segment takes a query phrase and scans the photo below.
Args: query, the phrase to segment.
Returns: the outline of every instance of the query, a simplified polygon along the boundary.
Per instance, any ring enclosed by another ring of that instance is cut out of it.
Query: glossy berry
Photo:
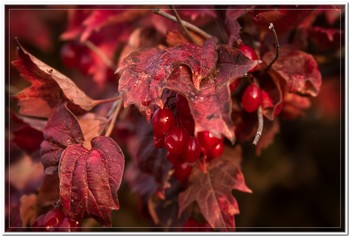
[[[185,150],[187,142],[187,138],[188,136],[183,128],[177,127],[172,127],[168,132],[165,137],[164,144],[166,148],[170,153],[175,154],[180,154]]]
[[[154,134],[164,134],[168,132],[174,125],[175,123],[175,119],[173,113],[170,109],[166,108],[160,109],[162,108],[160,108],[156,110],[152,118],[152,125],[154,129]]]
[[[255,83],[253,83],[247,87],[244,92],[242,98],[242,105],[244,110],[248,112],[254,112],[258,109],[262,102],[262,95],[261,90],[257,84]]]
[[[239,48],[244,55],[248,58],[253,61],[258,59],[258,57],[255,51],[250,47],[246,45],[243,44],[239,46]],[[256,70],[257,66],[256,66],[249,71],[252,72]]]
[[[190,162],[195,162],[200,157],[201,151],[200,146],[196,138],[192,137],[189,137],[187,141],[186,148],[186,149],[183,155],[185,161]]]
[[[183,96],[180,94],[178,94],[177,93],[175,102],[176,108],[178,112],[181,116],[191,116],[191,114],[187,99]]]
[[[192,166],[187,163],[184,163],[180,165],[175,165],[174,168],[174,177],[178,180],[182,181],[186,181],[190,175],[192,170]]]
[[[177,154],[173,154],[168,151],[166,155],[166,158],[174,165],[180,165],[185,162],[184,161],[182,158],[182,155],[180,154],[181,155]]]
[[[214,148],[209,151],[207,155],[209,155],[207,156],[213,159],[216,159],[222,156],[224,149],[224,145],[223,140],[220,140],[220,141]]]
[[[205,153],[215,147],[215,146],[222,140],[214,136],[208,131],[202,131],[197,134],[197,138],[199,143],[201,147],[204,151]]]
[[[153,138],[154,146],[158,148],[163,148],[164,146],[164,135],[162,134],[154,134]]]
[[[64,213],[59,209],[52,209],[54,210],[50,210],[45,216],[43,222],[43,227],[44,225],[47,229],[58,226],[60,225],[62,221],[65,217]]]

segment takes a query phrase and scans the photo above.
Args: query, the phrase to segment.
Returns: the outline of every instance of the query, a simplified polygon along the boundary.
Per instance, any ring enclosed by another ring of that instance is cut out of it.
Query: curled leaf
[[[101,102],[101,101],[91,99],[84,92],[80,90],[72,80],[62,74],[58,71],[47,65],[26,51],[20,44],[17,51],[18,59],[12,63],[19,71],[22,77],[31,83],[31,86],[26,88],[14,96],[18,100],[18,104],[20,108],[20,114],[29,116],[42,117],[49,117],[54,107],[66,101],[70,104],[82,109],[88,111]]]
[[[61,203],[65,209],[67,215],[76,220],[79,220],[85,217],[92,217],[106,225],[111,225],[111,216],[110,211],[119,209],[118,195],[117,194],[121,183],[124,170],[124,156],[118,144],[112,139],[108,137],[104,137],[100,136],[92,139],[91,143],[92,149],[88,150],[79,144],[69,146],[62,154],[59,169]]]

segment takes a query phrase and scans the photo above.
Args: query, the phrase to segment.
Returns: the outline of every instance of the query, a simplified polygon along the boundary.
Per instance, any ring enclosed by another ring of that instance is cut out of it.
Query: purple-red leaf
[[[61,203],[65,209],[67,215],[76,220],[79,220],[85,217],[92,217],[106,225],[111,225],[111,217],[110,210],[119,210],[119,205],[117,193],[121,183],[124,170],[124,156],[118,144],[112,139],[108,137],[104,137],[100,136],[95,138],[91,141],[92,147],[90,151],[79,144],[69,146],[62,154],[59,168],[60,188]]]
[[[231,192],[234,189],[244,192],[252,192],[246,185],[240,168],[241,154],[241,148],[237,145],[235,148],[225,147],[224,155],[219,159],[210,162],[207,168],[208,173],[204,173],[199,169],[194,167],[190,177],[189,178],[189,186],[185,191],[179,194],[179,217],[187,207],[194,202],[197,203],[202,214],[212,228],[217,228],[223,230],[234,230],[235,224],[234,215],[239,213],[238,204]]]
[[[321,74],[319,70],[318,65],[316,61],[313,56],[302,51],[295,49],[290,46],[285,46],[280,48],[280,55],[277,61],[271,66],[273,70],[269,70],[272,75],[276,75],[286,82],[289,92],[294,93],[299,93],[314,96],[316,96],[319,92],[322,82]],[[275,56],[275,52],[269,52],[264,55],[263,60],[267,63],[271,62]]]
[[[94,100],[89,97],[75,85],[73,81],[56,70],[47,65],[29,53],[19,45],[17,53],[19,58],[11,63],[19,70],[22,77],[33,84],[15,95],[15,97],[18,101],[18,105],[20,106],[20,114],[25,115],[39,117],[49,117],[54,107],[59,104],[66,101],[70,104],[75,105],[84,110],[90,110],[95,106],[101,102],[97,100]]]
[[[41,158],[43,165],[44,163],[45,168],[52,167],[52,168],[57,167],[62,153],[64,149],[69,146],[75,144],[82,144],[84,141],[83,133],[80,127],[77,119],[73,113],[67,109],[66,105],[60,105],[54,110],[47,123],[43,131],[44,140],[41,144]]]
[[[247,9],[231,9],[231,8],[226,11],[226,17],[225,21],[227,30],[228,31],[229,37],[228,45],[232,45],[234,41],[240,39],[240,33],[241,27],[237,19],[243,15],[247,12]]]

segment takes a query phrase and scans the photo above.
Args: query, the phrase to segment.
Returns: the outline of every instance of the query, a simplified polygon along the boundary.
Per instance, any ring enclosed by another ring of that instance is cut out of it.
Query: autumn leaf
[[[19,210],[22,223],[22,227],[29,226],[34,222],[36,217],[37,217],[38,212],[37,207],[37,200],[38,202],[37,194],[24,194],[20,199],[20,205]]]
[[[167,98],[162,98],[165,94],[162,92],[166,89],[178,92],[187,98],[195,123],[195,133],[205,130],[211,131],[216,136],[221,138],[221,133],[233,142],[234,138],[232,123],[230,119],[231,101],[228,86],[233,80],[243,75],[256,65],[256,62],[251,61],[247,58],[238,50],[232,49],[226,46],[217,46],[215,39],[209,39],[202,47],[192,44],[183,45],[162,50],[155,48],[137,51],[131,54],[123,61],[122,66],[118,71],[121,75],[119,82],[119,91],[125,94],[124,107],[134,103],[140,111],[146,114],[148,120],[156,106],[163,107]]]
[[[68,102],[69,104],[77,106],[82,109],[88,111],[104,101],[98,100],[94,100],[89,97],[74,84],[70,79],[51,67],[47,65],[26,51],[20,44],[17,51],[18,59],[12,63],[18,70],[23,78],[32,83],[32,85],[14,96],[18,100],[18,104],[20,108],[19,112],[23,115],[39,117],[49,117],[54,107],[64,102]]]
[[[179,194],[179,217],[182,213],[191,203],[195,202],[197,203],[202,214],[212,228],[215,228],[223,230],[232,231],[235,226],[234,215],[239,214],[238,204],[231,192],[234,189],[244,192],[252,192],[246,185],[240,167],[241,155],[242,151],[240,146],[236,146],[233,148],[225,147],[224,155],[220,158],[209,163],[207,167],[207,173],[203,173],[200,169],[194,167],[189,179],[189,184],[186,190]]]
[[[290,46],[284,46],[280,48],[280,55],[278,59],[272,66],[272,70],[269,71],[270,75],[279,77],[286,82],[287,86],[289,92],[294,93],[299,93],[307,95],[316,96],[319,92],[321,87],[322,81],[321,74],[319,70],[318,65],[316,61],[312,55],[296,49]],[[267,62],[271,62],[275,56],[275,52],[268,52],[263,56],[263,61]]]
[[[108,137],[100,137],[94,138],[91,142],[92,147],[89,151],[80,144],[70,145],[62,154],[59,168],[60,190],[60,194],[62,206],[64,207],[67,215],[76,220],[79,220],[86,217],[92,217],[109,227],[111,224],[111,216],[110,211],[119,209],[118,195],[117,194],[121,183],[124,170],[124,156],[118,144],[112,139]]]
[[[54,110],[47,123],[45,127],[43,132],[44,140],[41,144],[41,160],[45,167],[45,168],[52,167],[51,170],[58,166],[61,155],[64,149],[71,145],[76,144],[81,144],[84,142],[84,138],[83,133],[80,127],[77,119],[75,115],[70,111],[69,111],[65,105],[60,105]]]

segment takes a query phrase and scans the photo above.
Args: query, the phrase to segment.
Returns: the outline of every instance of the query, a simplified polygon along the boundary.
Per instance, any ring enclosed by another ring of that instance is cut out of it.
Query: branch
[[[179,23],[181,29],[186,38],[192,42],[197,44],[193,38],[189,33],[187,29],[184,25],[183,22],[180,17],[177,11],[172,4],[171,6],[170,6],[175,15],[176,18],[178,23]]]
[[[259,141],[261,137],[263,129],[263,121],[262,106],[259,106],[257,113],[258,115],[258,128],[253,142],[254,146],[255,144],[256,146]]]
[[[275,42],[275,48],[276,50],[275,57],[271,63],[270,61],[270,63],[265,69],[265,71],[268,71],[274,63],[275,63],[279,56],[279,49],[280,47],[277,34],[274,27],[273,23],[270,23],[269,28],[273,33],[274,34]]]
[[[207,33],[199,28],[188,22],[183,20],[181,20],[181,23],[188,29],[202,36],[206,39],[212,38],[213,36]],[[154,13],[162,16],[174,22],[178,22],[178,20],[173,16],[159,9],[154,9],[153,11]]]

